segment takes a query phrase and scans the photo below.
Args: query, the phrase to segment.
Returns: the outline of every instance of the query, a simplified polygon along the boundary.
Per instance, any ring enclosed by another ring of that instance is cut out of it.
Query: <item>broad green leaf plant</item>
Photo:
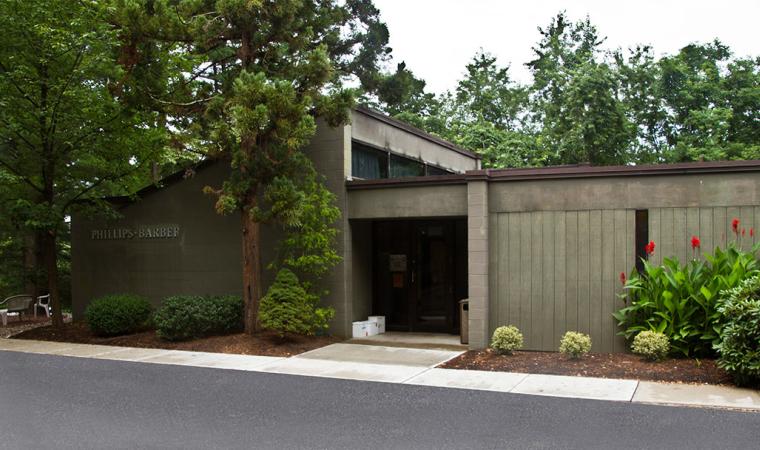
[[[760,246],[756,245],[749,251],[744,251],[734,243],[730,243],[725,250],[716,248],[712,254],[704,254],[705,260],[695,258],[683,265],[676,258],[664,258],[662,265],[657,266],[644,259],[643,272],[633,270],[624,285],[624,291],[620,296],[628,305],[613,314],[622,330],[619,334],[631,339],[641,331],[652,331],[665,334],[671,342],[671,353],[688,357],[714,356],[713,347],[719,340],[723,319],[718,309],[720,292],[736,287],[744,280],[760,273],[760,266],[755,256]]]

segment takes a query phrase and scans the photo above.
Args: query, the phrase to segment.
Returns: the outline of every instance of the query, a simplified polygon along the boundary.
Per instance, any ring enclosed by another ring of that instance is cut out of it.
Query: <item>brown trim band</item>
[[[462,174],[456,174],[452,175],[438,175],[418,177],[389,178],[383,179],[360,180],[358,179],[346,181],[346,186],[347,190],[353,190],[400,187],[431,186],[452,185],[464,185],[467,181],[466,176]]]

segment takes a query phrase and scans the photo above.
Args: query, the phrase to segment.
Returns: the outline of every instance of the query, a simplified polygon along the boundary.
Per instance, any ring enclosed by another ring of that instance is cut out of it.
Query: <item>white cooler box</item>
[[[368,321],[375,324],[376,332],[380,334],[385,332],[386,331],[385,324],[385,316],[369,316]]]

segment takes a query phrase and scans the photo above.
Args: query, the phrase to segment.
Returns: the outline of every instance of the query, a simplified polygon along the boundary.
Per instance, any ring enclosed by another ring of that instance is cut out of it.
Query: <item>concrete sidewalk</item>
[[[723,386],[678,384],[612,379],[466,370],[441,369],[436,366],[459,355],[460,351],[402,348],[369,345],[335,344],[288,358],[210,353],[22,340],[0,339],[0,351],[11,351],[158,364],[165,364],[357,380],[536,395],[642,403],[728,408],[760,412],[760,391]]]

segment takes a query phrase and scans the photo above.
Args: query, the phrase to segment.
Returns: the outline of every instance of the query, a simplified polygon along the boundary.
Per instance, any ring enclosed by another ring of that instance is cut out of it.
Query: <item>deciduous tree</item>
[[[161,131],[153,115],[143,113],[125,99],[135,94],[130,71],[119,59],[120,42],[118,31],[107,22],[108,11],[103,2],[54,0],[7,0],[0,3],[0,98],[0,164],[4,173],[0,180],[5,190],[13,193],[6,207],[14,221],[39,236],[55,326],[62,323],[58,278],[58,239],[67,229],[66,217],[83,202],[87,201],[88,210],[104,206],[103,197],[128,192],[146,180],[143,170],[162,146]]]

